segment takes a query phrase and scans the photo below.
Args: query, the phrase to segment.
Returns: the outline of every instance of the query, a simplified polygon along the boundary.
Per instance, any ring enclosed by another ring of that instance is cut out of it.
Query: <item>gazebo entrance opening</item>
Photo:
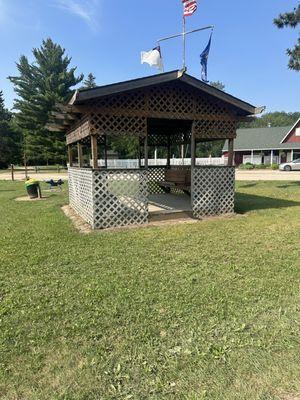
[[[167,162],[163,165],[155,166],[148,165],[149,208],[149,219],[151,220],[182,216],[183,215],[192,217],[191,190],[191,163],[186,163],[182,162],[182,165],[172,165],[171,161],[174,155],[183,159],[191,158],[191,142],[193,121],[184,119],[180,120],[175,119],[149,118],[147,121],[147,127],[148,131],[147,140],[148,149],[147,154],[152,156],[154,152],[159,148]]]

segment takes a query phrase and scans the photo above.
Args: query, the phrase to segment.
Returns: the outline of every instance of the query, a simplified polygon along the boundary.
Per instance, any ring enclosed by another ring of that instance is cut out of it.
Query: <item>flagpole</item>
[[[198,32],[205,30],[212,29],[213,31],[214,26],[206,26],[206,27],[195,29],[190,31],[186,31],[185,34],[186,35],[187,35]],[[160,42],[168,40],[175,38],[181,37],[184,35],[181,33],[177,34],[176,34],[166,37],[162,38],[158,40],[157,41],[157,42],[159,46]]]
[[[183,35],[182,33],[183,37],[183,70],[187,69],[186,68],[186,20],[184,15],[183,18]]]

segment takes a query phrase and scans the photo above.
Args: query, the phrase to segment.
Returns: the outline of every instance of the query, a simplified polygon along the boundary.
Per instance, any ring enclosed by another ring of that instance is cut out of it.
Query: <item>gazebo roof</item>
[[[135,90],[171,82],[180,82],[194,88],[203,94],[206,94],[224,102],[239,110],[244,115],[253,115],[261,113],[266,107],[256,107],[248,103],[214,87],[188,74],[182,70],[176,70],[174,71],[168,72],[141,78],[98,87],[90,89],[85,89],[77,90],[69,103],[70,106],[82,105],[89,101],[98,99],[102,97],[133,91]]]

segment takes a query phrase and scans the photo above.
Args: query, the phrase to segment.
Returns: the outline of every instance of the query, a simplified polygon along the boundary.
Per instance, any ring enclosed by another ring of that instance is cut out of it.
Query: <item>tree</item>
[[[240,124],[240,128],[254,128],[258,127],[258,128],[271,126],[273,127],[286,126],[290,126],[294,125],[296,121],[300,118],[300,112],[292,112],[288,113],[283,111],[281,112],[272,112],[264,114],[263,116],[255,119],[251,122],[249,123],[242,123]]]
[[[95,76],[91,73],[89,73],[87,77],[84,81],[83,83],[83,87],[81,88],[85,89],[89,89],[94,88],[97,86],[96,81],[96,80]]]
[[[7,168],[8,164],[16,163],[20,162],[21,156],[21,135],[14,125],[13,115],[5,108],[4,101],[3,93],[4,92],[0,91],[0,168]]]
[[[83,80],[83,74],[76,78],[75,74],[76,68],[68,68],[72,59],[65,55],[65,49],[51,40],[52,39],[43,40],[41,48],[33,48],[34,62],[30,63],[26,57],[22,55],[16,66],[20,75],[8,78],[14,85],[15,92],[18,96],[14,104],[14,109],[18,111],[16,114],[16,121],[18,125],[22,130],[24,137],[24,144],[28,160],[36,163],[49,162],[56,163],[65,161],[65,141],[64,134],[60,132],[49,132],[45,127],[48,121],[56,103],[64,103],[69,100],[73,92],[71,88]]]
[[[288,12],[283,14],[280,14],[278,18],[274,19],[274,23],[277,27],[281,29],[287,27],[296,28],[300,23],[300,4],[292,12]],[[287,49],[287,53],[290,58],[289,59],[288,68],[298,71],[300,70],[300,36],[297,42],[293,49]]]
[[[113,137],[109,138],[109,140],[108,144],[111,149],[118,154],[118,157],[122,159],[126,159],[137,158],[138,156],[139,142],[138,138],[134,137],[135,136],[130,137],[126,136],[123,136],[119,137]]]
[[[225,89],[225,85],[222,82],[218,81],[212,81],[214,82],[210,82],[210,85],[222,91],[226,90]]]

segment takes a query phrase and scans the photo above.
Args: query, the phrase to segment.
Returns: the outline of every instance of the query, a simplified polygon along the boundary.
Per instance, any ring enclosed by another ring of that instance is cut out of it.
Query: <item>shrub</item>
[[[254,165],[250,163],[245,163],[247,164],[242,164],[238,167],[241,169],[250,170],[254,169]]]
[[[258,164],[254,166],[256,170],[257,169],[266,169],[269,167],[267,165],[263,164]]]
[[[279,169],[279,165],[277,164],[272,164],[271,167],[272,170],[276,170]]]

